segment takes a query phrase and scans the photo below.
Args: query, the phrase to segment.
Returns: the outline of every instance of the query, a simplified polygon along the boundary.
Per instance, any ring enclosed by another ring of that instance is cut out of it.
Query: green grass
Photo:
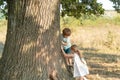
[[[120,15],[117,16],[113,18],[105,17],[92,17],[88,19],[81,19],[83,20],[79,19],[75,19],[74,17],[66,17],[62,18],[62,16],[60,21],[61,23],[60,22],[61,26],[62,27],[69,27],[73,29],[75,29],[75,27],[81,27],[79,26],[86,27],[86,26],[93,27],[100,27],[106,25],[112,25],[110,24],[115,25],[116,25],[120,26]]]
[[[115,25],[119,25],[120,27],[120,16],[118,16],[114,18],[113,21]]]

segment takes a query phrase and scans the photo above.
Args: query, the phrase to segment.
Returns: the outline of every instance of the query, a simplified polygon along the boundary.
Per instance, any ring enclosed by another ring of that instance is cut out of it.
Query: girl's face
[[[71,47],[72,51],[76,52],[78,50],[77,47],[72,47],[72,49]]]
[[[65,38],[68,38],[70,36],[64,35]]]

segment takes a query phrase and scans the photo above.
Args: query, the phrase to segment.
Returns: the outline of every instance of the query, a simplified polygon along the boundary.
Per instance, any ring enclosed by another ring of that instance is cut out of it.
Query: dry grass
[[[79,23],[81,22],[80,21],[75,19],[76,18],[68,17],[64,18],[65,21],[64,22],[61,18],[61,28],[68,27],[72,30],[72,36],[71,34],[72,43],[78,45],[81,51],[85,57],[87,61],[89,68],[90,71],[89,80],[120,80],[120,15],[119,15],[114,18],[102,18],[104,17],[90,19],[86,20],[83,21],[83,25]]]
[[[74,33],[74,30],[71,37],[73,44],[78,44],[81,51],[85,57],[87,61],[90,70],[90,74],[89,79],[92,80],[120,80],[120,42],[120,27],[115,25],[103,25],[105,26],[97,27],[77,27]]]
[[[4,46],[6,36],[7,26],[7,21],[5,20],[0,20],[0,56],[1,58]]]

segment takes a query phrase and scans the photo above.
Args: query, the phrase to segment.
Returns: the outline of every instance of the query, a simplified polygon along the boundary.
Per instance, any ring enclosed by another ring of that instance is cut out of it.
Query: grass
[[[0,58],[2,56],[2,52],[4,47],[5,37],[6,37],[7,25],[7,21],[4,19],[0,19]]]
[[[63,18],[61,17],[60,23],[61,21],[61,27],[69,27],[73,29],[76,27],[83,26],[84,27],[88,26],[86,27],[90,26],[88,27],[100,27],[106,25],[107,26],[112,25],[116,25],[120,26],[120,15],[117,16],[112,18],[106,17],[94,17],[96,16],[92,17],[91,17],[87,19],[77,19],[73,17],[67,17],[67,16]]]
[[[120,80],[120,44],[120,16],[118,16],[114,18],[102,18],[104,17],[97,18],[93,18],[85,20],[83,20],[82,25],[80,21],[72,17],[61,18],[61,29],[63,29],[65,27],[69,27],[72,31],[71,39],[73,44],[77,44],[79,47],[81,51],[85,57],[86,60],[90,71],[89,80]],[[5,39],[6,31],[6,20],[0,20],[0,55],[2,52],[3,48]]]
[[[7,27],[6,28],[7,24],[7,21],[4,19],[0,19],[0,32],[2,32],[6,31]]]
[[[120,41],[119,40],[120,36],[118,33],[117,35],[117,31],[113,32],[115,31],[113,30],[120,30],[119,26],[118,28],[117,26],[115,29],[112,27],[107,28],[103,26],[103,27],[94,28],[90,27],[80,28],[77,32],[73,32],[72,36],[70,37],[72,38],[74,42],[72,43],[78,44],[80,48],[81,51],[85,57],[87,61],[90,71],[90,80],[119,80],[120,76],[119,77],[120,69],[120,59],[119,61],[120,57],[120,50],[116,49],[116,47],[119,47],[120,49],[120,44],[119,46]],[[110,29],[111,29],[112,34],[109,33],[109,29]],[[114,43],[116,43],[118,44],[116,46]],[[120,32],[118,32],[119,34]],[[114,37],[115,36],[117,37]],[[114,41],[111,41],[112,40]],[[109,44],[106,44],[107,43]]]
[[[90,69],[90,73],[89,78],[91,80],[120,80],[120,46],[120,27],[120,16],[118,16],[114,18],[105,18],[101,17],[96,19],[97,20],[88,19],[83,21],[83,24],[80,24],[80,21],[75,19],[76,18],[68,17],[66,18],[68,19],[65,24],[62,18],[61,21],[61,29],[63,29],[65,27],[69,27],[72,31],[71,39],[73,44],[77,44],[79,47],[81,51],[85,57],[87,61],[89,69]]]

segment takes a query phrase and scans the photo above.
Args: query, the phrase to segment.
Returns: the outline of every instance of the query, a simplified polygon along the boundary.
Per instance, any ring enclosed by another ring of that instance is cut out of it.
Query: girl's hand
[[[81,58],[81,62],[84,64],[86,64],[86,60],[85,62],[84,58]]]
[[[62,45],[61,48],[62,52],[64,56],[64,57],[69,58],[73,58],[75,56],[72,54],[66,54],[64,51]]]
[[[67,43],[62,41],[62,44],[65,46],[67,46]]]
[[[62,47],[61,46],[62,54],[65,56],[63,57],[67,57],[67,55],[64,51]]]
[[[81,60],[82,63],[85,64],[84,61]]]

